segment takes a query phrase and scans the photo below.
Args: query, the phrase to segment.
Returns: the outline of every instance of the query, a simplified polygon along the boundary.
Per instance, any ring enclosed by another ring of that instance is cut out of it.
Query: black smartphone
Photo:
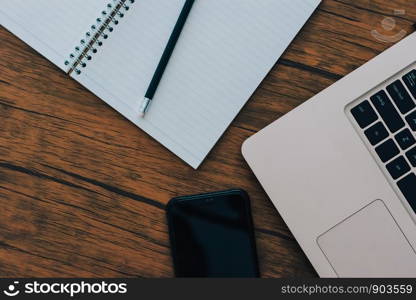
[[[259,272],[255,240],[249,197],[245,191],[236,189],[226,191],[174,198],[168,203],[167,210],[168,223],[175,275],[179,277],[259,277]]]

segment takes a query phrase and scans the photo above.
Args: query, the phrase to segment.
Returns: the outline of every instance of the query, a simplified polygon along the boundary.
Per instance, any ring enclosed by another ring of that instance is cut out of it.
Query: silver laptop
[[[416,34],[412,34],[397,44],[250,138],[244,143],[242,151],[245,158],[300,245],[321,277],[416,277],[416,94]]]

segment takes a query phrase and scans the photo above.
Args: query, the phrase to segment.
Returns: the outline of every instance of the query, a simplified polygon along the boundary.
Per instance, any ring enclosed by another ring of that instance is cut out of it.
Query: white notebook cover
[[[72,74],[74,78],[194,168],[198,167],[215,144],[316,8],[321,0],[196,0],[155,96],[149,111],[144,119],[139,118],[138,108],[185,0],[143,0],[135,2],[109,38],[94,56],[80,75]],[[88,14],[94,21],[97,13],[93,4],[86,11],[71,11],[82,16],[71,23],[80,22],[70,30],[71,22],[57,13],[68,3],[87,3],[94,2],[99,6],[109,1],[99,0],[90,1],[72,0],[5,0],[10,3],[20,2],[22,7],[15,8],[11,3],[7,9],[0,7],[1,24],[16,34],[63,69],[65,57],[76,43],[78,33],[84,26],[89,27]],[[27,29],[28,23],[20,18],[18,10],[25,10],[24,3],[59,3],[55,13],[49,15],[47,23],[37,26],[29,25],[31,30]],[[67,38],[57,34],[64,30],[68,31]],[[52,31],[60,36],[46,41],[45,37],[55,36]],[[55,22],[68,24],[54,26]],[[57,20],[50,17],[58,14]]]

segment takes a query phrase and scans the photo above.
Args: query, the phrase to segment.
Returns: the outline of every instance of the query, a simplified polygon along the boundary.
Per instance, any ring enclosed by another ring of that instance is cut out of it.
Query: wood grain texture
[[[369,33],[373,28],[388,36],[402,28],[410,33],[416,17],[415,1],[401,0],[388,1],[384,0],[324,0],[320,7],[227,131],[199,169],[195,171],[117,113],[1,26],[0,29],[0,277],[169,277],[173,275],[164,209],[169,199],[176,196],[239,187],[247,190],[251,196],[262,277],[302,276],[317,276],[300,248],[241,156],[240,147],[245,139],[392,45],[377,40]],[[390,15],[398,23],[392,32],[384,31],[380,22]],[[404,9],[407,14],[399,16],[394,15],[394,9]]]

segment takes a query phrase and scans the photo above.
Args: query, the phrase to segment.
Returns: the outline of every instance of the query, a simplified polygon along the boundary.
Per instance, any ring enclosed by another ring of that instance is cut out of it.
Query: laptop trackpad
[[[398,226],[387,208],[382,201],[378,200],[373,202],[337,225],[319,237],[317,241],[319,245],[339,277],[416,277],[416,256],[415,252]]]

